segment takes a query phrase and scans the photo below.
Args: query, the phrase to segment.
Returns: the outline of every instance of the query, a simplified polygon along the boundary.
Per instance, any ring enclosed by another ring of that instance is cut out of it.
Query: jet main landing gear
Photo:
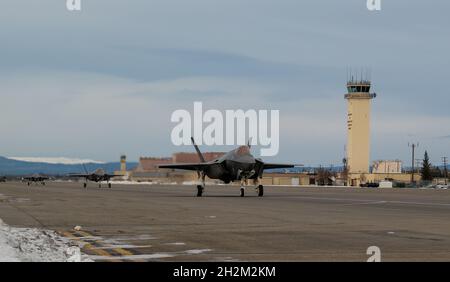
[[[205,187],[205,180],[206,174],[202,171],[197,171],[198,177],[201,182],[201,184],[197,185],[197,197],[202,197]]]
[[[264,189],[263,185],[258,185],[257,190],[259,198],[260,196],[261,198],[264,194]]]
[[[240,197],[244,197],[245,195],[245,185],[249,184],[248,183],[248,180],[244,178],[241,179],[240,193]]]
[[[256,187],[255,188],[256,194],[257,192],[258,197],[263,197],[264,195],[264,186],[260,184],[260,180],[258,177],[256,180],[255,178],[253,183]]]
[[[203,192],[204,188],[202,185],[197,185],[197,197],[202,197]]]

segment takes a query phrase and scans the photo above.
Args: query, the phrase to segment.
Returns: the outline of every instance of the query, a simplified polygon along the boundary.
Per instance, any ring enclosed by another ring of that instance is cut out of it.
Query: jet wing
[[[84,178],[89,176],[89,174],[68,174],[69,177],[80,177]]]
[[[24,180],[33,180],[40,181],[47,180],[50,178],[48,177],[39,176],[37,177],[23,177]]]
[[[125,175],[118,175],[106,174],[105,176],[109,178],[119,177],[123,177]]]
[[[278,164],[268,163],[264,163],[263,165],[263,169],[269,169],[286,168],[291,168],[295,167],[295,165],[289,164]]]
[[[179,164],[175,164],[159,165],[158,168],[179,169],[183,170],[200,171],[212,164],[208,163],[181,163]]]

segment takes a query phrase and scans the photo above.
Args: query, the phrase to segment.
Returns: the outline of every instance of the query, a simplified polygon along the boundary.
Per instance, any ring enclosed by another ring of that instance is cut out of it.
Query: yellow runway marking
[[[112,248],[112,250],[124,256],[131,256],[135,254],[131,252],[122,248]],[[82,235],[86,237],[91,237],[91,236],[95,237],[95,235],[87,233],[88,232],[80,231],[76,231],[81,235]],[[96,241],[96,243],[101,243],[100,241]]]
[[[84,231],[79,230],[81,231],[74,231],[77,233],[85,237],[95,237],[94,235]]]
[[[120,248],[114,248],[113,250],[118,253],[124,256],[130,256],[134,255],[133,253],[127,250]]]
[[[91,244],[83,240],[90,237],[95,238],[97,236],[88,232],[79,230],[81,231],[73,231],[69,232],[65,231],[61,233],[65,236],[84,243],[83,249],[87,250],[96,254],[97,255],[101,256],[114,257],[114,255],[107,251]],[[120,261],[120,260],[121,256],[131,257],[135,256],[136,254],[128,250],[121,248],[115,248],[112,246],[111,250],[118,254],[120,254],[115,261]],[[93,241],[100,246],[104,246],[104,244],[99,240]],[[132,261],[140,262],[144,260],[137,259]],[[76,236],[75,234],[82,236],[82,238]]]
[[[95,248],[92,244],[86,242],[81,240],[80,238],[69,232],[65,231],[64,231],[62,232],[61,232],[64,236],[70,238],[74,240],[83,242],[83,249],[90,251],[96,254],[96,255],[103,256],[112,257],[112,254],[104,250]],[[82,233],[89,235],[87,236],[92,236],[92,235],[85,232]],[[83,231],[78,231],[79,234],[84,235],[80,233]],[[121,261],[119,260],[110,260],[113,261]]]

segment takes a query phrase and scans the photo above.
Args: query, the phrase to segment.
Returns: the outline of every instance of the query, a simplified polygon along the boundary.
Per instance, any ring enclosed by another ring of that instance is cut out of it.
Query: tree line
[[[442,169],[438,166],[433,166],[430,161],[429,156],[427,151],[425,151],[424,156],[422,163],[422,167],[421,167],[420,171],[422,178],[423,181],[431,181],[435,178],[444,178],[448,177],[447,167],[442,167]]]

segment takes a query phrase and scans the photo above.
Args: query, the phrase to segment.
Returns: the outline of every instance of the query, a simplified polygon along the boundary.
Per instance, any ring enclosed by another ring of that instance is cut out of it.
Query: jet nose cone
[[[250,164],[254,165],[256,162],[254,158],[250,155],[243,155],[245,156],[241,156],[236,160],[240,163],[245,164]]]
[[[240,170],[241,171],[249,171],[253,169],[256,163],[254,159],[250,156],[242,156],[232,161],[228,161],[227,163],[227,167],[231,170],[236,171]]]

